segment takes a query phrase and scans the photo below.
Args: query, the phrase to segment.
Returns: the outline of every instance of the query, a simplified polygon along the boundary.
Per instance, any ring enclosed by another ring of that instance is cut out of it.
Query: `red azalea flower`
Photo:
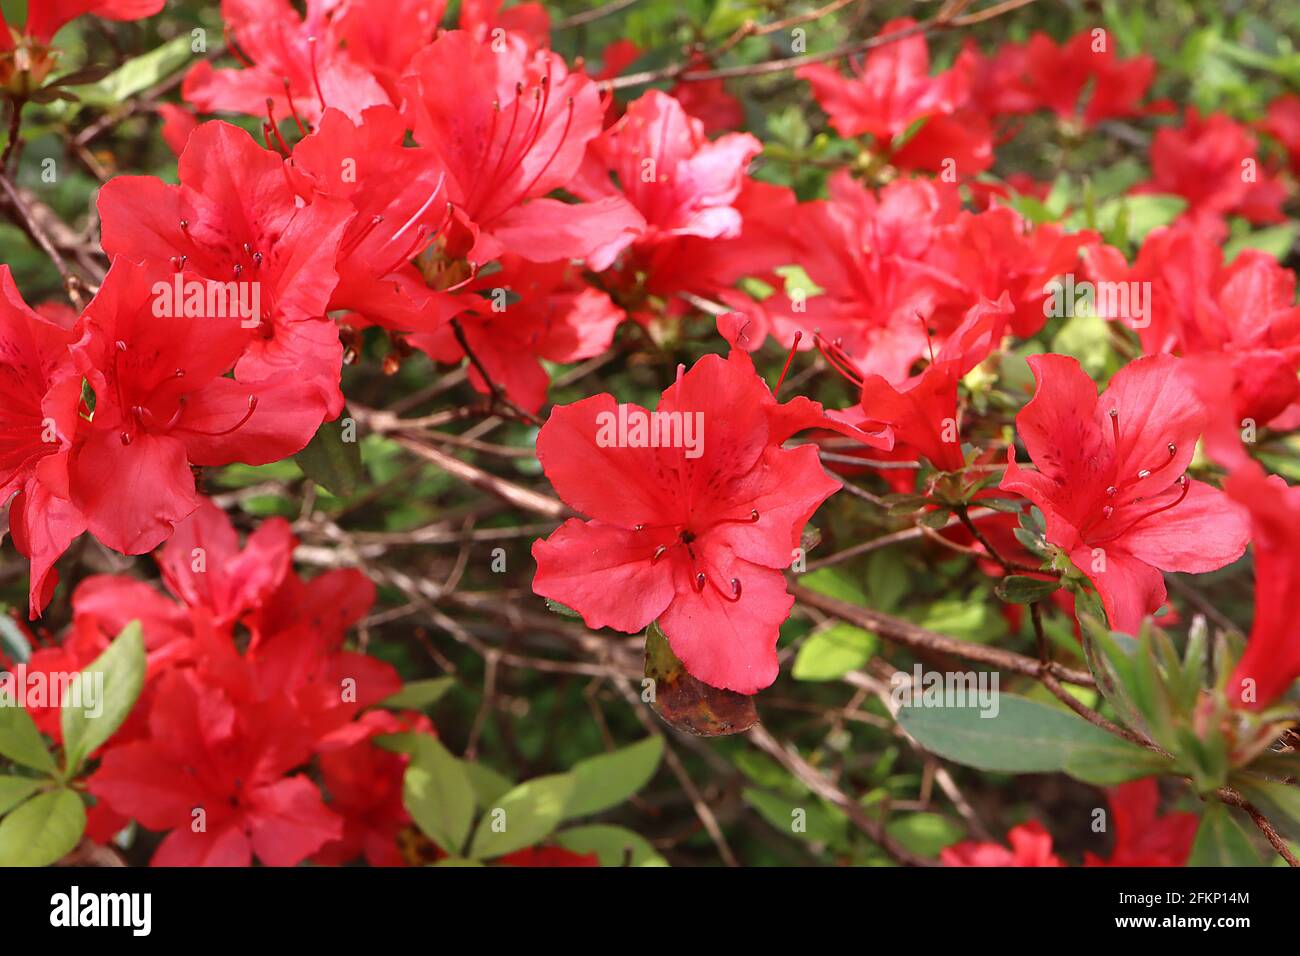
[[[1268,107],[1266,120],[1261,127],[1282,145],[1288,153],[1293,174],[1300,178],[1300,94],[1287,94],[1272,101]]]
[[[678,81],[668,93],[692,116],[701,121],[705,132],[711,135],[735,130],[745,125],[745,113],[742,102],[727,91],[723,79]],[[703,71],[711,69],[714,65],[702,54],[694,54],[691,61],[691,71]]]
[[[1180,867],[1186,865],[1199,823],[1199,817],[1194,813],[1177,812],[1158,816],[1159,793],[1156,778],[1144,778],[1107,790],[1114,828],[1114,844],[1110,856],[1105,859],[1091,853],[1085,853],[1085,866],[1146,867]]]
[[[959,380],[981,362],[1000,344],[1011,309],[1009,297],[1004,293],[997,303],[981,298],[924,370],[897,388],[879,375],[866,376],[861,385],[861,406],[853,410],[853,415],[892,426],[897,442],[908,445],[942,471],[957,471],[965,466],[958,422],[957,392]]]
[[[1295,612],[1295,596],[1300,588],[1300,487],[1288,487],[1280,476],[1266,476],[1256,463],[1250,462],[1236,469],[1224,483],[1226,493],[1249,511],[1254,552],[1255,604],[1253,623],[1246,649],[1228,681],[1227,698],[1233,705],[1250,710],[1263,710],[1280,698],[1300,676],[1300,619]]]
[[[926,260],[931,266],[950,277],[947,287],[937,287],[944,294],[930,318],[935,327],[945,331],[956,325],[977,295],[993,299],[1008,292],[1015,312],[1009,321],[1010,332],[1020,338],[1029,338],[1041,330],[1046,321],[1047,284],[1057,276],[1074,271],[1081,249],[1100,240],[1097,234],[1090,231],[1071,233],[1053,224],[1033,225],[1009,207],[996,207],[981,213],[962,212],[939,236]]]
[[[929,262],[946,225],[954,221],[961,204],[956,186],[921,178],[895,180],[875,194],[842,172],[830,178],[830,200],[802,204],[795,215],[793,229],[797,250],[793,257],[823,292],[799,302],[787,295],[763,303],[770,310],[777,339],[788,345],[798,330],[810,349],[817,332],[836,345],[856,370],[864,374],[879,374],[894,383],[905,380],[913,363],[927,353],[931,344],[917,315],[930,315],[937,303],[966,294],[951,275]]]
[[[532,549],[538,565],[533,591],[575,608],[589,625],[636,633],[657,618],[674,651],[692,675],[713,686],[750,694],[770,684],[777,676],[776,640],[793,601],[780,570],[790,565],[804,525],[816,508],[840,486],[820,466],[815,446],[781,449],[780,444],[796,431],[810,427],[839,428],[806,398],[778,404],[744,352],[734,350],[728,359],[707,355],[663,393],[656,414],[677,413],[679,425],[677,447],[646,447],[646,434],[637,440],[629,422],[650,423],[650,412],[602,394],[553,410],[537,439],[538,458],[561,499],[593,520],[571,519]],[[890,439],[879,435],[868,440],[888,448]]]
[[[501,857],[495,861],[497,865],[540,868],[570,867],[596,867],[600,865],[598,856],[594,853],[586,854],[579,854],[559,846],[541,846],[527,848]]]
[[[402,84],[405,100],[402,111],[414,129],[416,141],[433,152],[447,171],[447,198],[476,234],[467,256],[472,265],[485,263],[508,251],[537,262],[582,258],[641,226],[641,217],[622,197],[614,196],[592,203],[570,204],[545,196],[573,180],[589,142],[601,132],[602,110],[595,84],[585,75],[569,71],[560,57],[547,51],[530,52],[523,38],[509,34],[481,42],[465,31],[450,31],[415,57]]]
[[[71,500],[68,472],[69,453],[80,426],[81,379],[72,360],[70,346],[76,339],[70,323],[48,318],[30,309],[22,300],[7,265],[0,265],[0,503],[10,501],[9,524],[16,548],[30,560],[29,613],[34,619],[50,600],[58,579],[52,565],[85,528],[85,518]]]
[[[328,302],[328,310],[354,310],[366,320],[397,331],[427,331],[456,308],[450,297],[432,291],[412,262],[451,221],[445,176],[427,148],[405,146],[406,126],[397,111],[385,106],[366,109],[357,123],[338,110],[326,110],[318,129],[296,144],[288,167],[303,199],[311,202],[318,194],[346,201],[355,211],[340,243],[336,269],[340,279]]]
[[[696,236],[711,239],[739,236],[743,219],[733,204],[739,195],[749,161],[761,151],[762,144],[748,133],[727,134],[711,142],[705,136],[703,122],[688,115],[679,102],[661,91],[650,91],[629,105],[624,116],[590,144],[582,178],[568,188],[579,196],[593,201],[612,196],[624,195],[644,218],[645,225],[638,233],[627,232],[590,256],[592,269],[604,269],[631,242],[650,243],[674,236]]]
[[[831,118],[832,125],[842,136],[853,137],[868,133],[885,142],[906,130],[918,119],[951,112],[968,98],[970,75],[966,67],[952,69],[932,78],[927,44],[915,21],[909,18],[898,18],[884,25],[879,35],[883,36],[902,31],[913,31],[912,35],[869,51],[853,78],[845,78],[837,69],[821,64],[805,66],[796,71],[796,75],[810,83],[814,97]]]
[[[417,0],[402,0],[406,10],[378,12],[363,9],[350,17],[346,9],[339,18],[341,29],[336,29],[330,20],[339,4],[333,0],[308,0],[305,17],[287,0],[221,0],[225,37],[232,54],[242,63],[243,69],[215,69],[208,60],[202,60],[189,71],[182,85],[182,97],[203,113],[230,112],[258,116],[294,116],[314,125],[328,106],[338,109],[357,120],[366,107],[394,103],[383,83],[344,46],[351,40],[360,56],[371,55],[370,65],[386,73],[402,71],[405,62],[376,62],[375,56],[403,50],[406,45],[430,39],[440,12]],[[387,30],[395,39],[378,52],[358,26],[367,15],[374,24],[390,25],[395,14],[404,17],[402,31]]]
[[[20,33],[41,43],[48,43],[65,24],[78,17],[89,14],[112,20],[123,21],[136,20],[154,15],[162,9],[164,0],[30,0],[25,27]],[[9,31],[4,23],[3,14],[0,14],[0,31],[8,38]]]
[[[1246,417],[1260,424],[1269,422],[1300,397],[1300,309],[1295,306],[1295,275],[1270,256],[1257,250],[1243,250],[1231,263],[1224,265],[1221,246],[1185,220],[1167,228],[1156,229],[1146,238],[1131,268],[1118,250],[1097,245],[1088,252],[1089,273],[1098,280],[1128,283],[1130,290],[1151,283],[1145,314],[1110,315],[1106,301],[1098,300],[1098,314],[1121,321],[1136,330],[1146,353],[1167,352],[1180,355],[1224,355],[1230,366],[1227,371],[1233,385],[1229,396],[1240,424]]]
[[[1188,108],[1182,128],[1163,128],[1152,139],[1150,154],[1152,179],[1134,188],[1135,193],[1148,192],[1179,195],[1190,204],[1184,214],[1194,221],[1207,221],[1212,225],[1224,215],[1239,215],[1254,223],[1278,223],[1286,220],[1281,207],[1287,196],[1286,186],[1258,158],[1256,137],[1247,128],[1220,112],[1204,117],[1194,108]]]
[[[1145,55],[1123,60],[1116,59],[1112,46],[1113,38],[1104,30],[1099,28],[1077,34],[1059,46],[1046,34],[1036,33],[1024,49],[1020,81],[1028,96],[1063,119],[1081,118],[1084,125],[1091,126],[1103,120],[1137,115],[1143,112],[1138,105],[1155,77],[1155,60]],[[1079,117],[1079,107],[1086,88],[1090,90],[1087,105]]]
[[[325,806],[318,789],[307,776],[290,774],[310,753],[310,741],[297,722],[237,705],[220,686],[212,685],[193,670],[174,670],[160,680],[149,721],[151,738],[110,748],[87,786],[92,796],[151,830],[169,831],[150,862],[157,866],[249,866],[254,857],[271,866],[293,866],[342,834],[342,820]]]
[[[1178,359],[1167,356],[1143,356],[1119,371],[1101,395],[1075,359],[1061,355],[1036,355],[1028,360],[1037,382],[1037,393],[1017,416],[1017,429],[1038,471],[1020,469],[1011,448],[1001,488],[1025,496],[1045,513],[1048,541],[1062,548],[1097,589],[1112,628],[1135,634],[1144,616],[1158,610],[1167,596],[1161,571],[1204,573],[1227,565],[1242,555],[1250,533],[1242,513],[1220,491],[1185,475],[1207,415]]]
[[[195,129],[179,162],[179,187],[151,177],[115,177],[101,189],[97,205],[102,219],[102,245],[109,254],[164,265],[222,283],[236,283],[240,292],[259,305],[255,335],[250,337],[236,366],[236,375],[242,382],[263,381],[288,373],[298,382],[313,385],[319,396],[316,420],[298,448],[307,442],[320,422],[338,416],[343,403],[339,382],[343,350],[334,324],[325,315],[338,278],[334,265],[338,248],[353,210],[346,200],[320,195],[304,206],[288,179],[281,155],[258,146],[248,133],[224,122],[209,122]]]
[[[190,464],[216,466],[238,461],[256,465],[278,460],[299,451],[314,433],[322,413],[317,390],[290,371],[251,383],[225,375],[245,351],[253,331],[242,327],[240,318],[197,315],[158,316],[159,288],[173,288],[176,279],[203,293],[207,287],[199,276],[118,258],[83,316],[83,333],[73,352],[95,395],[94,418],[83,430],[71,463],[71,497],[86,515],[87,527],[103,544],[128,554],[146,553],[167,538],[174,526],[198,506]]]
[[[403,802],[403,777],[410,756],[381,749],[372,742],[376,735],[413,731],[433,733],[432,725],[424,715],[399,716],[388,711],[375,710],[365,713],[357,722],[368,736],[347,745],[321,753],[318,758],[323,786],[328,795],[330,809],[343,817],[343,833],[339,840],[325,845],[313,858],[313,862],[323,865],[342,865],[363,857],[370,866],[402,866],[407,864],[397,843],[399,833],[412,822]]]
[[[206,609],[219,626],[232,624],[250,611],[261,607],[290,572],[292,553],[297,542],[284,518],[274,517],[262,522],[241,549],[238,536],[227,515],[207,498],[202,498],[196,510],[176,527],[158,557],[164,581],[171,592],[188,607]]]
[[[523,38],[528,44],[530,49],[546,49],[549,45],[551,27],[548,13],[543,4],[535,2],[516,3],[502,10],[504,0],[462,0],[458,26],[480,42],[490,39],[492,31],[499,28]]]
[[[540,361],[571,362],[591,358],[608,350],[618,325],[626,318],[605,293],[584,282],[575,268],[566,262],[533,263],[511,256],[502,261],[502,269],[480,278],[471,288],[489,297],[462,295],[458,301],[471,303],[469,310],[459,315],[458,322],[473,353],[496,385],[502,388],[510,401],[533,413],[543,406],[551,378]],[[407,340],[439,362],[456,363],[466,356],[450,325],[434,333],[410,335]],[[476,389],[486,394],[489,389],[476,366],[471,365],[468,378]]]
[[[1036,820],[1012,828],[1007,835],[1012,848],[995,843],[962,842],[943,849],[939,855],[943,865],[951,867],[1061,867],[1065,865],[1052,851],[1052,836]]]

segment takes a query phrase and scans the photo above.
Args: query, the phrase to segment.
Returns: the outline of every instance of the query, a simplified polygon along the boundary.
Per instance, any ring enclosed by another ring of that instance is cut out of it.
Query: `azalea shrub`
[[[184,866],[658,866],[669,865],[1300,866],[1300,315],[1296,287],[1300,201],[1300,13],[1281,4],[899,2],[370,0],[3,0],[0,81],[9,136],[0,159],[0,601],[0,863]]]

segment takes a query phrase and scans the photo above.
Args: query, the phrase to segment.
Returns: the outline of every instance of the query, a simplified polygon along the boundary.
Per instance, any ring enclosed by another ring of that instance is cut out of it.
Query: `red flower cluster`
[[[370,740],[378,734],[428,727],[427,719],[368,709],[402,687],[392,666],[343,647],[346,632],[371,608],[375,587],[357,570],[331,571],[306,581],[290,565],[296,541],[283,518],[266,520],[243,545],[223,511],[205,500],[175,531],[158,558],[169,597],[133,578],[95,575],[82,582],[73,595],[74,621],[58,645],[36,650],[27,664],[28,672],[76,672],[89,664],[131,619],[142,622],[148,662],[145,688],[128,721],[101,751],[87,789],[98,801],[91,812],[90,835],[103,842],[130,820],[166,834],[151,861],[156,865],[248,865],[253,857],[269,865],[293,865],[313,855],[340,863],[364,855],[373,865],[400,863],[395,835],[409,822],[399,796],[405,757],[376,749]],[[58,712],[34,713],[41,730],[59,739]],[[305,769],[316,767],[319,785]]]

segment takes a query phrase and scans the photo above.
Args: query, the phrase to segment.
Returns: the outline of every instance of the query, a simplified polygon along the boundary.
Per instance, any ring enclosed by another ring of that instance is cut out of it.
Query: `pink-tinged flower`
[[[30,309],[23,301],[7,265],[0,265],[0,504],[10,501],[9,524],[16,548],[30,560],[29,613],[34,619],[50,600],[58,579],[52,565],[85,528],[85,519],[71,500],[68,473],[69,454],[80,429],[81,380],[69,350],[76,337],[69,322],[49,318]]]
[[[1184,215],[1196,222],[1215,226],[1224,215],[1239,215],[1254,223],[1277,223],[1286,220],[1281,207],[1287,196],[1286,186],[1258,158],[1256,137],[1244,126],[1221,112],[1204,117],[1194,108],[1188,108],[1182,128],[1161,128],[1154,137],[1150,147],[1151,179],[1133,191],[1178,195],[1189,201]]]
[[[406,127],[397,111],[387,106],[367,108],[357,123],[338,110],[326,110],[318,129],[296,144],[287,167],[301,197],[311,203],[319,195],[347,202],[355,212],[340,242],[336,268],[339,280],[329,299],[328,310],[353,310],[365,320],[399,332],[429,331],[457,307],[451,296],[430,290],[413,261],[451,221],[445,175],[428,149],[405,145]]]
[[[1294,600],[1300,586],[1300,487],[1289,487],[1279,476],[1268,476],[1252,461],[1234,471],[1224,482],[1225,492],[1249,512],[1254,553],[1255,603],[1253,623],[1246,649],[1228,681],[1227,698],[1235,706],[1250,710],[1263,710],[1284,695],[1300,674],[1300,619],[1295,612]]]
[[[470,288],[487,296],[463,295],[457,300],[470,306],[457,319],[464,336],[479,363],[510,400],[531,413],[542,408],[551,379],[540,361],[573,362],[597,356],[609,348],[616,329],[626,316],[607,295],[583,281],[578,270],[566,262],[530,263],[513,256],[504,259],[500,270],[478,279]],[[446,324],[434,333],[410,335],[407,340],[439,362],[454,363],[465,359],[465,353],[452,328]],[[482,393],[490,390],[476,366],[469,366],[470,383]]]
[[[908,31],[911,35],[869,51],[853,78],[846,78],[835,68],[819,63],[800,68],[795,74],[811,84],[814,97],[831,118],[832,125],[842,136],[849,137],[870,134],[885,142],[908,129],[915,121],[938,114],[950,113],[968,97],[969,75],[965,69],[955,68],[931,77],[927,43],[916,22],[908,17],[891,20],[881,29],[881,36]]]
[[[960,379],[981,362],[1000,344],[1011,309],[1009,298],[1005,293],[996,304],[984,298],[968,312],[967,316],[924,370],[897,387],[878,375],[867,376],[861,383],[861,404],[850,411],[851,420],[861,419],[886,424],[892,427],[896,440],[924,456],[940,471],[958,471],[966,465],[961,445],[957,391]]]
[[[349,17],[346,9],[354,5],[333,0],[309,0],[302,16],[288,0],[222,0],[221,9],[226,40],[243,69],[215,69],[207,59],[196,64],[182,83],[182,97],[203,113],[223,112],[283,118],[292,115],[314,125],[328,106],[338,109],[357,119],[366,107],[395,102],[377,77],[353,57],[351,48],[344,49],[346,39],[355,42],[358,54],[376,56],[375,48],[366,43],[357,25],[368,15],[374,24],[391,25],[394,16],[403,16],[403,30],[385,30],[392,38],[381,46],[384,54],[402,49],[405,44],[426,43],[432,36],[440,10],[416,0],[400,0],[401,12],[389,10],[382,14],[370,9]],[[339,19],[346,37],[331,25],[331,8],[345,7]],[[377,63],[371,63],[400,74],[405,62]]]
[[[1012,448],[1001,488],[1023,495],[1040,508],[1045,515],[1048,541],[1064,550],[1097,589],[1112,628],[1135,634],[1145,616],[1156,611],[1167,598],[1162,571],[1203,573],[1225,566],[1243,555],[1250,533],[1244,514],[1221,491],[1184,475],[1206,421],[1206,412],[1180,360],[1167,356],[1145,356],[1120,369],[1102,395],[1074,358],[1051,354],[1032,356],[1028,360],[1037,382],[1037,393],[1017,416],[1017,431],[1038,471],[1019,468]]]
[[[538,458],[561,499],[592,520],[571,519],[532,549],[538,565],[533,591],[574,608],[588,625],[635,633],[657,619],[673,650],[693,676],[713,686],[750,694],[770,684],[777,675],[776,645],[779,629],[793,603],[780,570],[790,565],[805,522],[840,485],[822,470],[815,446],[782,449],[781,443],[796,431],[811,427],[843,428],[825,417],[819,405],[802,398],[780,405],[756,374],[747,353],[734,350],[728,359],[707,355],[665,392],[655,413],[602,394],[553,410],[537,439]],[[855,435],[888,448],[888,437]],[[658,432],[675,420],[675,433]]]
[[[290,370],[252,383],[241,379],[237,365],[254,332],[241,326],[240,316],[178,315],[159,317],[160,290],[181,279],[206,294],[207,286],[199,276],[118,258],[82,318],[82,336],[72,351],[95,396],[94,420],[84,426],[71,460],[71,498],[85,514],[88,528],[103,544],[128,554],[146,553],[162,542],[198,505],[190,464],[216,466],[238,461],[256,465],[276,461],[302,449],[314,433],[323,412],[317,389]],[[225,376],[235,366],[236,378]]]
[[[610,265],[622,249],[633,242],[652,243],[676,236],[696,236],[708,239],[733,238],[741,233],[741,214],[733,205],[740,193],[749,162],[762,150],[762,144],[748,133],[727,134],[710,143],[705,135],[703,122],[688,115],[679,102],[661,91],[650,91],[629,105],[622,119],[591,142],[582,177],[569,188],[583,199],[594,200],[624,195],[644,218],[645,225],[638,233],[626,233],[590,255],[591,266],[598,270]]]
[[[416,141],[432,152],[446,171],[446,196],[475,237],[465,258],[479,266],[509,251],[529,260],[542,262],[583,258],[642,227],[641,215],[621,196],[611,196],[596,202],[571,204],[547,196],[572,181],[590,141],[601,132],[602,108],[596,86],[586,75],[569,71],[560,57],[548,51],[531,52],[522,38],[509,34],[480,41],[462,30],[445,33],[415,57],[403,82],[403,115],[413,127]]]
[[[101,189],[97,205],[102,219],[102,245],[109,254],[157,264],[222,283],[234,283],[242,304],[257,304],[259,315],[242,321],[257,328],[240,353],[235,376],[242,381],[271,381],[288,373],[317,392],[317,423],[337,417],[344,403],[339,387],[343,351],[336,327],[325,314],[338,277],[333,264],[354,209],[345,199],[321,195],[305,206],[290,184],[281,155],[258,146],[247,132],[224,122],[209,122],[195,129],[179,162],[179,187],[151,177],[115,177]]]
[[[1162,816],[1158,815],[1159,793],[1156,778],[1144,778],[1107,790],[1114,836],[1113,848],[1109,857],[1104,859],[1089,852],[1085,854],[1085,866],[1140,867],[1180,867],[1186,865],[1199,823],[1199,817],[1194,813],[1176,812]]]
[[[91,794],[148,829],[168,832],[151,861],[154,866],[249,866],[254,858],[270,866],[293,866],[342,834],[342,820],[326,807],[317,786],[305,775],[292,773],[310,755],[310,738],[297,723],[280,715],[240,707],[220,686],[213,686],[193,670],[174,670],[161,678],[149,718],[150,738],[110,748],[88,786]]]
[[[1010,849],[998,843],[982,843],[971,841],[955,844],[941,851],[940,858],[943,865],[951,867],[1061,867],[1065,865],[1052,851],[1052,836],[1037,820],[1011,828],[1008,834]]]
[[[1098,297],[1098,313],[1134,328],[1146,353],[1166,352],[1179,355],[1222,355],[1230,365],[1227,371],[1232,384],[1229,397],[1239,423],[1248,418],[1261,425],[1270,421],[1300,397],[1300,309],[1295,306],[1296,276],[1267,254],[1247,249],[1226,265],[1220,245],[1187,221],[1148,234],[1131,268],[1117,249],[1101,245],[1088,250],[1089,273],[1094,279],[1123,285],[1128,291],[1129,308],[1116,311],[1107,297]],[[1133,309],[1133,296],[1148,287],[1143,315]]]

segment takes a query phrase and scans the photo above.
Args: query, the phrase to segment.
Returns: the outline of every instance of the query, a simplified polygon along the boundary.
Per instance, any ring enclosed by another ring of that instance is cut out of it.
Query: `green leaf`
[[[1016,604],[1030,604],[1046,598],[1060,587],[1059,581],[1055,579],[1045,580],[1024,575],[1009,575],[1001,580],[995,588],[996,595],[1005,602]]]
[[[17,702],[0,701],[0,755],[14,762],[47,774],[57,774],[58,768],[33,720],[22,707],[16,706]]]
[[[1287,257],[1296,239],[1297,227],[1295,223],[1285,223],[1245,234],[1226,243],[1224,247],[1224,261],[1230,262],[1245,249],[1253,249],[1260,250],[1281,261]]]
[[[0,815],[5,814],[41,788],[43,781],[35,778],[12,776],[0,776]]]
[[[1153,752],[1108,735],[1109,743],[1079,747],[1069,754],[1063,769],[1069,775],[1080,781],[1098,786],[1112,786],[1138,779],[1170,772],[1172,765],[1169,759]]]
[[[359,442],[344,440],[343,421],[352,421],[342,415],[338,420],[322,424],[309,444],[293,458],[308,478],[338,497],[346,498],[355,493],[361,481],[363,473]]]
[[[1260,780],[1242,775],[1233,780],[1234,785],[1263,812],[1269,817],[1280,832],[1292,839],[1300,838],[1300,787],[1277,782]]]
[[[801,575],[799,581],[802,585],[818,593],[835,599],[862,606],[868,603],[865,593],[859,585],[836,568],[827,567]]]
[[[421,735],[403,779],[403,803],[420,830],[447,853],[454,855],[462,851],[472,826],[475,803],[473,787],[462,762],[449,753],[441,743],[431,736]]]
[[[580,761],[570,769],[574,779],[573,791],[565,811],[565,819],[590,815],[620,804],[648,783],[658,769],[663,750],[663,738],[655,735],[626,747]]]
[[[547,609],[560,616],[575,619],[580,618],[580,614],[576,611],[560,602],[548,598],[544,601]]]
[[[61,724],[65,755],[65,775],[71,779],[87,757],[108,740],[128,716],[143,687],[147,659],[139,620],[128,623],[105,651],[82,672],[82,687],[99,685],[96,689],[102,692],[102,700],[89,701],[83,691],[82,707],[74,707],[65,699],[61,709]]]
[[[1069,712],[1039,704],[1015,695],[1000,693],[995,698],[998,704],[996,716],[983,718],[978,707],[903,706],[898,713],[899,724],[927,750],[958,763],[984,770],[1023,773],[1064,771],[1071,755],[1086,748],[1113,747],[1114,737]]]
[[[481,762],[461,760],[461,765],[469,777],[474,793],[476,807],[481,810],[494,805],[514,786],[514,782]]]
[[[918,812],[894,817],[886,826],[886,833],[906,849],[916,855],[929,858],[937,856],[941,850],[959,841],[964,834],[964,829],[957,823],[940,814],[927,812]]]
[[[83,103],[101,107],[117,106],[136,94],[156,85],[173,73],[193,61],[195,55],[191,48],[191,37],[185,32],[151,51],[129,61],[96,83],[71,88]]]
[[[797,840],[834,846],[844,845],[847,841],[847,817],[840,809],[826,804],[816,797],[808,796],[791,799],[755,788],[744,788],[742,797],[776,830]]]
[[[495,858],[539,843],[549,836],[563,818],[574,788],[574,777],[570,774],[556,774],[535,778],[517,786],[503,796],[497,804],[486,812],[478,824],[468,855],[475,859]]]
[[[32,798],[0,820],[0,867],[38,867],[55,863],[75,848],[84,831],[86,823],[85,807],[80,797],[70,789],[61,788]]]
[[[837,680],[845,674],[864,666],[876,649],[878,642],[876,635],[846,623],[837,623],[827,628],[814,632],[801,644],[792,669],[792,675],[796,680],[813,681]]]
[[[431,706],[455,685],[455,678],[448,676],[407,682],[401,690],[381,702],[379,706],[394,710],[410,709],[423,710]]]
[[[601,824],[565,829],[555,834],[554,843],[573,852],[583,854],[596,853],[602,867],[630,866],[635,867],[665,867],[669,864],[645,839],[636,833],[621,827]]]
[[[1215,802],[1209,805],[1202,817],[1187,865],[1191,867],[1236,867],[1261,865],[1261,858],[1244,826],[1224,804]]]

